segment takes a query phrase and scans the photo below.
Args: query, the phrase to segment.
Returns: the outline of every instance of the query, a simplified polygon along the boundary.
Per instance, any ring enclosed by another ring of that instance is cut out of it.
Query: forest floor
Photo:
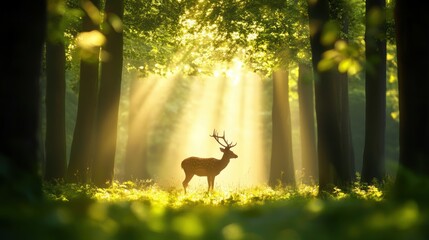
[[[151,182],[116,182],[109,188],[97,188],[90,185],[68,184],[44,184],[45,200],[39,203],[1,205],[0,210],[0,239],[95,239],[99,240],[110,239],[169,239],[173,240],[186,239],[246,239],[330,239],[429,239],[429,209],[427,205],[416,200],[395,201],[387,198],[388,188],[381,186],[367,185],[357,182],[347,190],[337,188],[323,198],[317,197],[318,190],[317,186],[307,185],[300,185],[296,188],[284,187],[271,188],[267,186],[263,186],[244,189],[219,189],[207,194],[205,187],[198,190],[192,189],[185,195],[182,189],[163,189]]]

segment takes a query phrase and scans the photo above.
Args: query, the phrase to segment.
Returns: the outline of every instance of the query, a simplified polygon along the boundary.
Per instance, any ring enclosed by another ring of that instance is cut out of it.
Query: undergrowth
[[[386,196],[388,189],[386,184],[363,184],[359,178],[345,190],[337,187],[320,198],[317,185],[279,186],[273,188],[265,185],[246,188],[217,188],[211,193],[206,192],[206,186],[193,188],[186,195],[182,189],[168,189],[158,186],[154,181],[114,181],[109,188],[98,188],[90,184],[44,183],[45,201],[30,206],[19,204],[0,207],[0,229],[2,239],[122,239],[204,239],[229,240],[238,239],[357,239],[425,239],[428,234],[428,207],[414,201],[397,202],[388,200]]]
[[[205,187],[193,191],[189,191],[185,194],[182,189],[171,188],[167,189],[159,186],[154,182],[149,180],[145,181],[139,181],[126,181],[124,182],[114,181],[109,188],[98,188],[91,184],[59,183],[44,183],[44,189],[45,195],[48,200],[59,201],[69,201],[75,199],[90,199],[103,202],[141,201],[149,203],[153,205],[161,205],[167,207],[178,208],[188,205],[207,205],[211,206],[232,205],[240,206],[251,205],[258,205],[272,202],[290,200],[306,200],[313,199],[318,197],[318,185],[299,184],[297,187],[283,186],[272,187],[265,185],[243,188],[220,188],[208,193]],[[362,183],[358,178],[349,188],[345,189],[334,187],[332,192],[325,194],[329,199],[334,200],[357,199],[376,201],[382,201],[384,198],[384,185],[370,185]]]

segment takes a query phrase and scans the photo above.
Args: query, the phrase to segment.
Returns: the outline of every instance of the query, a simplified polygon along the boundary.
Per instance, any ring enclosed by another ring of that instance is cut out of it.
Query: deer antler
[[[225,148],[229,149],[237,145],[237,144],[236,142],[233,146],[231,141],[230,144],[225,138],[225,131],[224,131],[222,136],[218,136],[218,135],[215,129],[214,128],[213,134],[209,136],[214,138],[215,138],[215,139],[219,144]],[[219,141],[219,139],[221,139],[225,142],[226,146]]]

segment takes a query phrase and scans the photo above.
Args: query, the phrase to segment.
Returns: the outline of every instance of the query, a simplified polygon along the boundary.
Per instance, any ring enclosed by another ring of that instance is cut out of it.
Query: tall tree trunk
[[[338,95],[337,103],[338,115],[340,126],[340,141],[341,147],[339,150],[341,153],[341,160],[335,164],[337,169],[334,178],[334,184],[345,187],[353,181],[355,174],[355,162],[353,145],[352,136],[350,114],[349,107],[348,74],[336,71],[335,82],[337,84],[336,91]],[[330,8],[331,15],[335,17],[334,21],[338,23],[342,33],[347,37],[349,34],[349,14],[352,10],[348,2],[344,0],[337,1],[329,0],[331,10]],[[348,38],[342,38],[341,41],[348,42]]]
[[[386,20],[385,15],[386,4],[385,0],[366,0],[366,20],[365,43],[366,49],[365,53],[366,59],[365,82],[366,99],[365,106],[365,143],[363,157],[362,176],[362,180],[369,183],[374,179],[381,181],[385,176],[385,140],[386,118]]]
[[[288,70],[279,70],[273,73],[273,99],[272,122],[273,126],[272,135],[272,145],[271,164],[269,182],[270,186],[275,186],[279,183],[289,185],[295,185],[295,176],[293,160],[292,147],[291,125],[291,121],[289,99]]]
[[[336,173],[340,171],[339,163],[342,161],[341,142],[341,123],[339,119],[338,98],[338,72],[336,69],[322,70],[318,69],[318,65],[322,58],[322,54],[326,51],[333,48],[334,40],[330,43],[322,43],[322,38],[323,28],[329,20],[329,0],[320,0],[316,2],[308,1],[308,9],[310,32],[310,41],[312,52],[312,59],[315,81],[315,97],[317,128],[317,143],[319,167],[319,193],[332,189],[334,182]]]
[[[66,156],[66,138],[65,115],[65,92],[66,88],[65,79],[65,50],[62,25],[62,15],[58,13],[52,12],[49,13],[48,24],[50,31],[46,43],[46,69],[47,73],[46,86],[46,131],[45,150],[46,156],[45,173],[44,178],[48,181],[53,181],[60,180],[65,178],[67,161]]]
[[[104,187],[110,185],[113,179],[116,148],[117,134],[118,115],[121,86],[123,55],[123,37],[122,30],[123,8],[124,10],[123,0],[107,0],[105,8],[106,22],[108,27],[106,35],[107,41],[104,49],[108,54],[108,59],[102,62],[101,69],[99,98],[97,112],[97,121],[96,126],[97,132],[95,154],[94,162],[92,170],[92,180],[97,186]]]
[[[36,201],[42,198],[39,154],[38,129],[40,117],[39,112],[39,84],[41,68],[42,51],[45,40],[46,18],[46,2],[42,0],[32,0],[15,2],[13,7],[7,8],[7,13],[0,16],[0,20],[3,24],[1,31],[7,35],[7,43],[0,45],[3,61],[0,68],[2,78],[0,82],[0,108],[3,114],[0,115],[0,163],[1,167],[0,176],[0,186],[1,202],[14,201]]]
[[[299,64],[298,88],[300,123],[301,134],[302,164],[305,170],[304,183],[311,184],[318,180],[318,166],[317,157],[316,134],[314,110],[315,112],[314,103],[314,82],[310,66],[303,64]]]
[[[77,116],[71,148],[69,164],[67,172],[67,180],[70,182],[87,182],[88,180],[90,166],[94,153],[94,144],[95,124],[97,100],[98,89],[99,61],[99,47],[94,47],[92,56],[81,60],[80,65],[80,77],[79,92]],[[83,17],[82,30],[85,32],[90,32],[99,28],[97,23],[94,23],[88,14]],[[87,0],[82,3],[85,4],[91,3],[98,8],[99,5],[99,0]]]
[[[354,178],[355,170],[353,145],[352,138],[350,118],[349,107],[348,81],[348,77],[346,73],[341,73],[337,72],[338,75],[336,80],[338,84],[338,104],[339,114],[340,130],[341,156],[340,162],[337,163],[339,170],[336,174],[334,184],[341,186],[349,184]]]
[[[334,45],[339,39],[338,37],[327,42],[323,35],[326,25],[332,26],[338,24],[338,30],[329,29],[329,34],[334,34],[340,37],[340,26],[347,34],[348,24],[348,20],[345,9],[345,2],[338,2],[327,0],[320,0],[316,2],[308,1],[308,9],[310,29],[310,41],[312,52],[312,60],[315,78],[315,95],[317,126],[318,157],[319,165],[319,187],[320,193],[331,190],[333,186],[345,187],[350,183],[353,178],[354,168],[354,158],[351,134],[348,100],[348,90],[347,75],[338,71],[337,66],[334,66],[329,69],[318,68],[319,62],[322,60],[324,52],[334,49]],[[330,15],[338,17],[330,18]]]
[[[429,87],[429,52],[429,16],[424,8],[416,8],[415,3],[408,2],[403,0],[397,0],[395,8],[396,37],[397,43],[398,71],[400,122],[400,151],[399,162],[400,166],[396,180],[396,192],[403,196],[409,197],[424,196],[427,202],[429,186],[422,183],[428,182],[429,172],[429,99],[427,95]]]

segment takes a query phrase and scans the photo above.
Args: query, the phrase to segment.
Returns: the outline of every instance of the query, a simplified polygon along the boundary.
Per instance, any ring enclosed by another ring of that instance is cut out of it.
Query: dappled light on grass
[[[341,190],[344,194],[340,196],[330,192],[328,198],[317,198],[317,186],[301,185],[296,188],[281,186],[274,188],[262,185],[255,187],[220,190],[209,193],[201,189],[184,195],[180,190],[163,188],[151,181],[129,182],[115,182],[108,188],[100,188],[90,185],[68,184],[64,183],[56,184],[44,183],[44,191],[47,201],[40,207],[29,206],[5,207],[0,212],[0,219],[7,219],[6,223],[19,227],[10,229],[18,239],[47,239],[66,236],[71,239],[214,239],[386,239],[425,239],[428,233],[426,221],[429,213],[428,207],[412,200],[401,202],[380,200],[370,193],[364,194],[362,190],[372,188],[362,184],[352,187],[349,191]],[[374,186],[380,191],[384,194],[385,189]],[[359,189],[359,195],[354,190]]]
[[[182,189],[169,188],[165,188],[150,180],[136,182],[130,181],[122,182],[114,181],[111,187],[105,188],[100,188],[87,184],[82,185],[78,184],[45,184],[45,193],[48,199],[55,201],[72,201],[78,199],[90,199],[100,202],[140,202],[154,206],[159,206],[178,209],[189,206],[241,206],[260,205],[284,201],[303,200],[312,200],[318,198],[318,186],[314,185],[300,184],[295,188],[287,186],[278,186],[274,188],[262,184],[257,186],[235,188],[227,187],[221,187],[209,193],[205,188],[197,189],[184,194]],[[353,199],[380,202],[384,200],[384,194],[382,188],[372,185],[366,185],[356,182],[352,188],[348,190],[341,189],[336,186],[331,193],[327,193],[328,199],[336,201]]]

